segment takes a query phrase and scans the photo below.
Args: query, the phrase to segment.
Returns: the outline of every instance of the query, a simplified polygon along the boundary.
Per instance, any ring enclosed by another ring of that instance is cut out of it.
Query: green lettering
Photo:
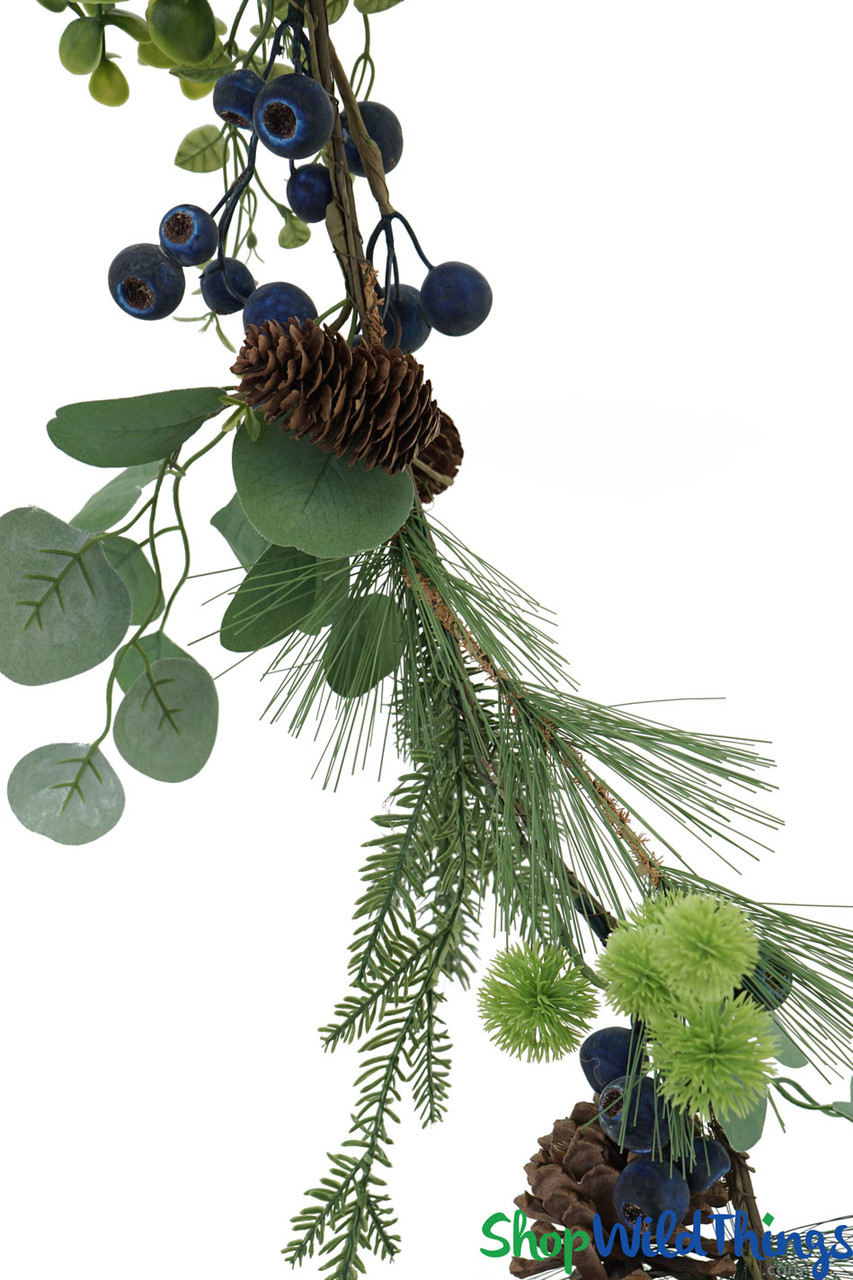
[[[500,1222],[509,1224],[511,1220],[506,1214],[496,1213],[487,1219],[482,1228],[483,1236],[499,1245],[498,1249],[492,1250],[481,1247],[480,1252],[488,1257],[497,1258],[505,1257],[510,1251],[509,1241],[504,1237],[494,1232],[493,1228]]]

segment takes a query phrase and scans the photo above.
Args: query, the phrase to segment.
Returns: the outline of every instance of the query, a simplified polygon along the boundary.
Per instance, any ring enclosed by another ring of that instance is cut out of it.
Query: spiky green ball
[[[777,1046],[771,1017],[744,993],[735,999],[696,1005],[686,1013],[687,1022],[678,1017],[652,1018],[647,1025],[648,1042],[659,1078],[659,1091],[672,1106],[708,1117],[711,1104],[718,1113],[745,1116],[766,1091],[768,1081],[774,1073],[774,1056]]]
[[[500,953],[492,963],[480,988],[478,1004],[480,1014],[493,1041],[503,1050],[518,1057],[526,1056],[529,1061],[557,1059],[578,1048],[588,1033],[597,1007],[596,992],[583,971],[572,964],[571,956],[562,949],[542,947],[537,943],[509,948]]]
[[[605,950],[598,960],[598,971],[607,984],[607,1000],[615,1010],[647,1020],[656,1015],[665,1017],[674,1010],[670,976],[661,961],[660,943],[662,932],[660,925],[642,924],[638,926],[626,923],[617,927],[610,936]]]
[[[759,956],[758,940],[738,907],[700,894],[692,894],[674,899],[658,917],[661,931],[658,940],[661,965],[669,972],[672,986],[689,1000],[700,1000],[704,1003],[717,1002],[732,994],[744,975],[753,972]]]

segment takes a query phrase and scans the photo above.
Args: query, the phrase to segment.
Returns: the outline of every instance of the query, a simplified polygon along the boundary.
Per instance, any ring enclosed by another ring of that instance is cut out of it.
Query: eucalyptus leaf
[[[249,571],[229,604],[224,616],[220,636],[223,647],[233,652],[254,652],[278,640],[295,629],[314,607],[316,591],[316,559],[293,547],[271,546]]]
[[[348,0],[326,0],[326,5],[329,24],[333,24],[341,18],[346,10],[348,5]]]
[[[79,461],[103,467],[123,466],[128,467],[161,460],[169,456],[197,431],[203,423],[223,411],[221,388],[203,387],[154,393],[132,397],[70,404],[59,408],[47,428],[51,441],[61,450]]]
[[[171,658],[194,661],[192,657],[173,642],[160,630],[143,636],[123,654],[117,673],[117,682],[121,690],[126,693],[145,668],[145,662],[136,646],[142,649],[151,664],[160,659]]]
[[[137,627],[155,619],[163,612],[164,600],[159,588],[155,571],[140,546],[132,540],[121,536],[114,535],[103,540],[101,546],[110,564],[125,584],[130,595],[132,610],[130,624]]]
[[[238,495],[235,493],[229,503],[214,514],[210,522],[222,535],[244,569],[248,569],[256,562],[269,545],[268,540],[261,537],[249,522],[245,515]]]
[[[744,1117],[728,1117],[720,1113],[718,1117],[733,1149],[740,1152],[748,1152],[753,1148],[762,1136],[767,1110],[767,1096],[766,1093]]]
[[[808,1058],[784,1030],[772,1014],[771,1018],[774,1024],[773,1033],[777,1040],[778,1048],[774,1056],[779,1063],[790,1068],[798,1068],[808,1065]]]
[[[355,6],[357,10],[363,14],[369,15],[387,10],[402,2],[402,0],[355,0]]]
[[[343,557],[383,544],[403,525],[411,509],[414,495],[412,483],[405,471],[391,477],[378,467],[367,472],[360,462],[353,466],[320,449],[307,437],[297,440],[276,427],[264,424],[257,442],[252,442],[242,430],[235,433],[232,459],[235,482],[245,514],[258,532],[276,545],[295,546],[322,559]]]
[[[378,593],[351,600],[330,629],[323,660],[326,679],[332,691],[344,697],[357,697],[367,692],[396,669],[404,650],[404,620],[401,610],[390,596]]]
[[[101,751],[79,743],[55,743],[34,750],[20,760],[13,769],[7,785],[7,796],[12,811],[24,826],[61,844],[81,845],[100,838],[116,825],[124,810],[124,792],[118,777]]]
[[[128,590],[97,543],[90,544],[88,534],[37,508],[18,508],[0,517],[0,670],[12,680],[25,685],[41,685],[74,676],[103,662],[120,644],[130,623],[131,602]]]
[[[191,659],[164,658],[154,662],[149,670],[141,673],[127,692],[116,714],[113,731],[116,747],[129,765],[150,777],[167,782],[180,782],[196,775],[208,760],[216,738],[218,718],[218,697],[213,679],[200,664]]]
[[[315,598],[314,605],[309,615],[299,623],[298,629],[306,634],[313,635],[319,634],[323,627],[330,625],[339,617],[346,603],[349,586],[349,562],[346,558],[335,560],[320,560],[316,561],[315,580]]]
[[[161,462],[151,462],[137,466],[127,468],[96,492],[69,523],[88,532],[95,533],[107,530],[128,514],[138,500],[144,488],[156,479]]]
[[[310,239],[311,234],[310,227],[300,218],[287,208],[283,208],[284,224],[279,233],[278,240],[280,247],[287,249],[299,247]]]
[[[832,1105],[835,1109],[850,1120],[853,1120],[853,1078],[851,1078],[850,1097],[850,1101],[843,1101],[833,1102]]]
[[[223,132],[213,124],[205,124],[192,130],[184,137],[179,146],[174,161],[175,165],[187,171],[199,173],[212,172],[221,169],[226,159],[227,145]]]

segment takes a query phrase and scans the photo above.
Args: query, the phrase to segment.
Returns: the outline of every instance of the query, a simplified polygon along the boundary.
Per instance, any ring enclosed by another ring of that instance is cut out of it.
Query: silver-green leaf
[[[143,636],[124,651],[117,674],[117,682],[121,690],[126,693],[145,668],[145,661],[139,650],[142,650],[150,663],[165,658],[177,658],[185,660],[194,661],[192,657],[172,641],[160,630]]]
[[[719,1121],[725,1131],[731,1145],[736,1151],[747,1152],[753,1148],[762,1136],[767,1110],[767,1096],[766,1093],[744,1117],[718,1115]]]
[[[195,776],[209,759],[215,741],[218,721],[218,695],[212,678],[202,666],[193,660],[166,658],[157,661],[139,675],[125,696],[116,714],[113,731],[116,746],[127,763],[147,776],[166,782],[180,782]]]
[[[315,605],[316,587],[316,558],[292,547],[271,546],[249,571],[229,604],[224,616],[220,634],[222,646],[233,652],[254,652],[280,639],[294,630],[311,612]]]
[[[235,434],[232,459],[235,482],[245,514],[259,534],[278,546],[293,546],[323,559],[342,557],[375,547],[390,539],[405,522],[415,497],[411,479],[404,471],[392,477],[377,467],[368,472],[360,462],[350,467],[347,462],[319,449],[307,436],[298,441],[276,427],[264,424],[258,441],[253,443],[243,431]]]
[[[214,514],[210,522],[222,535],[244,569],[248,569],[256,562],[269,545],[268,540],[260,536],[247,519],[240,502],[239,496],[235,493],[229,503]]]
[[[773,1033],[776,1038],[778,1046],[775,1057],[780,1064],[790,1068],[799,1068],[807,1065],[809,1060],[799,1047],[787,1034],[776,1019],[770,1014],[773,1025]]]
[[[145,487],[156,479],[161,462],[154,461],[125,469],[93,494],[70,523],[76,527],[92,533],[102,532],[110,528],[131,511]]]
[[[204,387],[161,392],[132,397],[75,403],[61,407],[46,428],[52,441],[61,450],[77,460],[97,466],[132,466],[166,459],[199,429],[203,423],[223,410],[222,389]]]
[[[131,601],[126,585],[108,562],[102,548],[85,533],[37,507],[15,509],[0,517],[0,672],[23,685],[40,685],[68,678],[98,665],[113,653],[123,639],[131,618]]]
[[[115,826],[124,811],[124,793],[120,781],[101,751],[79,743],[56,743],[36,749],[21,759],[11,773],[7,787],[7,795],[11,809],[24,826],[61,844],[81,845],[100,838]]]
[[[124,582],[130,595],[132,608],[131,625],[138,626],[152,621],[162,613],[164,605],[163,595],[159,589],[155,571],[139,545],[132,540],[121,536],[113,535],[103,540],[101,545],[108,561]]]
[[[391,596],[375,593],[349,601],[330,630],[323,659],[326,680],[333,691],[343,697],[357,697],[363,695],[396,669],[404,651],[404,619],[401,611]]]

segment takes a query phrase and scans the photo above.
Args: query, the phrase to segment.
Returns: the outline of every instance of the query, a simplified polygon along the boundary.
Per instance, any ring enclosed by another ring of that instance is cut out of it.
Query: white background
[[[420,353],[438,397],[463,431],[466,465],[438,512],[457,534],[554,608],[583,695],[604,702],[725,694],[726,700],[663,708],[682,726],[771,739],[779,790],[769,804],[787,823],[757,871],[741,859],[742,878],[700,852],[696,867],[771,901],[851,903],[849,550],[852,246],[850,3],[756,0],[405,4],[373,19],[377,98],[402,118],[406,153],[390,181],[392,201],[413,221],[432,260],[470,260],[490,277],[496,302],[487,325],[463,340],[434,336]],[[0,948],[2,952],[2,1119],[0,1271],[11,1280],[281,1277],[289,1221],[346,1131],[356,1064],[352,1050],[324,1057],[315,1031],[342,994],[360,849],[395,775],[348,778],[335,796],[310,780],[316,749],[265,723],[258,665],[221,680],[221,737],[207,769],[175,789],[122,770],[128,800],[123,822],[101,843],[69,850],[27,832],[0,809]],[[107,297],[106,267],[124,244],[154,239],[162,212],[182,200],[213,204],[219,180],[181,173],[171,162],[181,136],[212,117],[209,100],[190,104],[162,73],[139,67],[126,36],[112,39],[133,88],[123,109],[101,108],[55,58],[63,21],[29,0],[4,14],[4,444],[0,509],[34,503],[68,519],[105,477],[55,452],[43,428],[59,403],[229,380],[227,352],[186,325],[131,322]],[[551,1123],[588,1092],[575,1061],[534,1068],[493,1050],[476,1017],[474,995],[452,994],[448,1012],[456,1047],[451,1113],[445,1125],[423,1134],[405,1108],[391,1180],[405,1246],[395,1277],[506,1275],[478,1253],[480,1224],[525,1188],[524,1164]],[[772,1119],[754,1157],[759,1203],[783,1227],[848,1214],[851,1130],[842,1122],[785,1108],[786,1137]],[[3,681],[0,774],[41,743],[92,738],[102,728],[104,668],[69,683],[28,690]],[[199,466],[185,488],[199,572],[232,562],[207,520],[232,492],[224,449]],[[324,308],[342,294],[335,264],[319,228],[307,248],[285,255],[269,236],[258,280],[294,279]],[[180,644],[215,629],[222,606],[201,604],[231,579],[191,582],[169,630]],[[359,48],[360,20],[350,12],[333,31],[348,63]],[[849,1082],[803,1077],[823,1100],[846,1097]],[[193,650],[216,673],[226,665],[213,639]],[[284,166],[264,156],[263,175],[283,196]],[[418,284],[422,273],[403,249],[403,278]],[[853,924],[841,907],[821,917]],[[365,232],[374,218],[360,189]]]

